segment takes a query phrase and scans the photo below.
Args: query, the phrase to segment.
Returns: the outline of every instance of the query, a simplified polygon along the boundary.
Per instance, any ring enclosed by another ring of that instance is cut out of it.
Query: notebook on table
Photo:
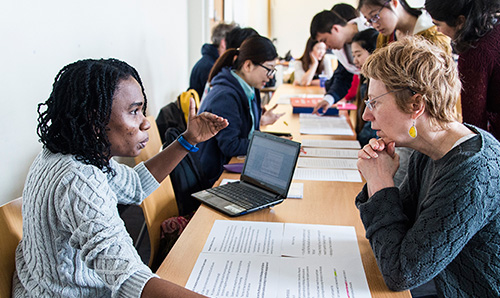
[[[276,205],[284,201],[287,195],[292,179],[296,165],[300,150],[300,143],[257,131],[255,131],[251,139],[240,179],[239,181],[200,191],[192,194],[198,200],[230,216],[238,216]]]

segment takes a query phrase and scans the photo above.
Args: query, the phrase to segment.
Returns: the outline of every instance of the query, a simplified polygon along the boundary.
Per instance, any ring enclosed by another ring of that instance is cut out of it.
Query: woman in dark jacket
[[[219,116],[226,118],[229,122],[229,126],[210,141],[199,144],[200,150],[199,154],[204,173],[211,185],[218,179],[223,170],[223,165],[229,162],[231,157],[246,154],[252,132],[260,129],[260,126],[274,123],[282,114],[274,114],[272,109],[262,114],[261,100],[259,90],[274,76],[277,54],[275,47],[269,39],[261,36],[253,36],[244,41],[239,49],[228,49],[216,62],[210,73],[209,78],[211,89],[202,102],[199,112],[210,111],[215,113],[217,111]]]

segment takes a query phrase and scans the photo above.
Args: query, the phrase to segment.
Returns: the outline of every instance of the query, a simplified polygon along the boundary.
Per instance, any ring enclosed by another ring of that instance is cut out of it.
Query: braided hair
[[[110,149],[111,145],[106,134],[106,127],[109,123],[114,94],[120,81],[132,77],[140,84],[144,99],[144,105],[142,111],[145,115],[147,101],[143,85],[138,73],[133,67],[122,61],[115,59],[86,59],[69,64],[59,71],[53,83],[53,89],[47,101],[38,105],[38,120],[37,133],[44,146],[53,153],[71,154],[75,155],[76,159],[90,165],[94,165],[105,172],[114,173],[109,164],[111,156]]]

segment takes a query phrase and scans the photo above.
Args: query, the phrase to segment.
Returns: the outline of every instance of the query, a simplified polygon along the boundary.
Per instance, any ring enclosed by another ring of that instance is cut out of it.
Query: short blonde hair
[[[455,107],[460,95],[461,85],[456,64],[452,57],[437,46],[419,36],[408,36],[377,50],[367,59],[362,68],[362,72],[366,77],[378,80],[384,83],[388,91],[403,90],[394,94],[397,105],[403,112],[411,113],[410,100],[412,92],[420,93],[424,99],[425,107],[431,117],[433,124],[444,127],[449,123],[456,120],[456,111]]]

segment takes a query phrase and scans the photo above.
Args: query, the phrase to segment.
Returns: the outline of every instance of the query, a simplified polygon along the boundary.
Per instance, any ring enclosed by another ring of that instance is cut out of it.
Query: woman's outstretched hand
[[[184,137],[190,144],[195,145],[198,143],[203,142],[209,139],[217,134],[221,130],[227,127],[229,123],[227,120],[214,114],[208,112],[204,112],[196,116],[196,110],[194,100],[192,97],[190,100],[190,110],[187,127],[186,131],[183,134]]]

